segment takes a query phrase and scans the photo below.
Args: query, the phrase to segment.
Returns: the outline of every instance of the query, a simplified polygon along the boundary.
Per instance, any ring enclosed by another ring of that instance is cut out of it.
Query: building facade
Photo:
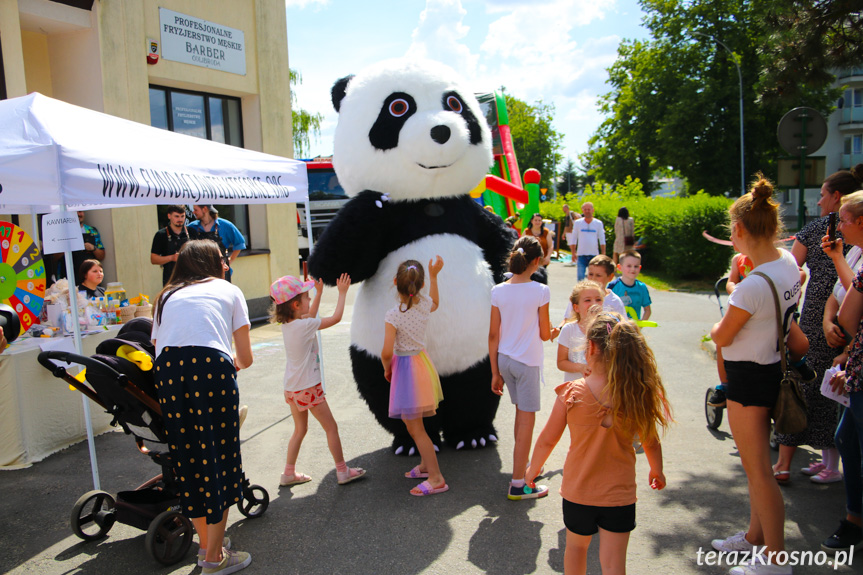
[[[285,8],[282,0],[15,0],[0,0],[0,98],[13,98],[33,92],[134,121],[271,154],[292,158],[290,89]],[[252,317],[262,317],[268,304],[268,290],[271,280],[286,274],[299,275],[295,204],[220,206],[220,215],[234,222],[246,236],[247,246],[234,263],[234,281],[246,294]],[[153,234],[166,223],[155,206],[88,211],[85,221],[99,229],[106,248],[105,281],[121,281],[129,294],[145,293],[153,297],[161,288],[161,269],[149,263]],[[19,224],[35,237],[29,218],[21,217]]]

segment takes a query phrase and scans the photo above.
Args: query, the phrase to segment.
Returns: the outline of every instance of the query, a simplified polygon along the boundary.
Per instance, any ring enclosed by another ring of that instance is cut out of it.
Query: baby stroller
[[[194,528],[190,520],[180,512],[179,485],[173,470],[175,463],[169,445],[151,371],[142,370],[136,360],[145,363],[156,354],[149,337],[153,322],[145,318],[136,318],[124,325],[116,337],[100,343],[92,358],[61,351],[47,351],[39,354],[38,361],[56,377],[64,380],[113,416],[112,425],[120,425],[125,433],[133,436],[138,449],[161,468],[161,473],[134,490],[118,492],[115,498],[105,491],[93,490],[81,496],[71,510],[71,530],[84,541],[93,541],[105,537],[116,521],[146,531],[145,546],[157,561],[169,566],[183,559],[192,544]],[[245,517],[254,518],[262,516],[269,505],[269,495],[264,488],[244,480],[243,499],[237,507]],[[85,366],[85,377],[76,378],[52,360]],[[155,446],[152,451],[145,442]]]

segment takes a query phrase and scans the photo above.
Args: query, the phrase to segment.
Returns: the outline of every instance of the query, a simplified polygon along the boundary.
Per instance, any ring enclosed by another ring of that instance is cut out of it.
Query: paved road
[[[228,532],[238,548],[253,553],[253,563],[244,573],[334,574],[485,573],[504,575],[563,572],[564,533],[558,493],[567,444],[559,445],[546,466],[551,495],[540,501],[512,502],[504,497],[511,467],[513,407],[505,398],[497,415],[498,447],[458,452],[444,447],[439,459],[452,491],[439,497],[417,498],[407,494],[413,483],[400,476],[418,461],[389,453],[390,436],[378,426],[355,390],[347,352],[353,287],[343,323],[322,333],[328,400],[336,417],[349,463],[369,469],[367,479],[338,487],[322,430],[312,422],[297,467],[315,478],[311,483],[279,489],[278,481],[292,424],[280,390],[283,359],[280,331],[265,324],[253,329],[255,365],[240,374],[241,398],[251,409],[243,430],[243,464],[251,480],[264,486],[272,496],[265,517],[248,521],[232,510]],[[676,422],[664,440],[666,490],[656,493],[646,486],[647,462],[639,456],[638,526],[631,539],[628,561],[629,573],[723,574],[727,569],[697,565],[698,548],[708,549],[711,539],[745,528],[749,514],[745,478],[726,422],[715,434],[705,428],[702,397],[716,379],[714,363],[700,348],[701,338],[720,316],[716,303],[701,295],[653,291],[654,317],[661,326],[647,331],[675,412]],[[172,568],[161,567],[145,552],[143,532],[119,524],[99,543],[83,543],[68,531],[69,510],[79,496],[92,488],[86,446],[80,443],[28,469],[0,473],[0,550],[0,572],[51,574],[80,573],[198,573],[192,557]],[[845,506],[842,485],[815,485],[798,474],[784,491],[787,511],[786,531],[789,549],[814,549],[836,526]],[[108,433],[96,439],[103,490],[129,490],[158,472],[123,433]],[[560,318],[575,277],[575,269],[551,264],[552,318]],[[556,345],[546,344],[544,403],[538,422],[544,422],[552,404],[552,386],[563,379],[555,367]],[[595,541],[589,559],[589,573],[600,573]],[[814,455],[804,449],[795,460],[795,468],[807,465]],[[322,312],[333,310],[335,290],[326,290]],[[829,567],[796,568],[797,575],[831,572]],[[837,572],[852,573],[855,567],[842,567]],[[58,379],[58,394],[68,392]]]

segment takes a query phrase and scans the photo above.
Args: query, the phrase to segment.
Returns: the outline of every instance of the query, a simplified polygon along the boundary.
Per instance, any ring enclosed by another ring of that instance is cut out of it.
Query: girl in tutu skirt
[[[438,308],[439,302],[437,276],[444,264],[441,256],[429,262],[430,287],[428,297],[420,293],[424,285],[425,273],[422,265],[418,261],[408,260],[400,264],[394,281],[399,296],[399,305],[388,311],[385,316],[385,339],[381,356],[385,372],[385,378],[390,382],[389,417],[403,420],[421,456],[421,463],[405,474],[406,478],[424,478],[425,480],[409,492],[413,495],[420,496],[442,493],[449,489],[439,468],[434,446],[425,429],[422,418],[434,415],[439,403],[443,398],[439,377],[430,359],[424,350],[425,331],[430,314]]]

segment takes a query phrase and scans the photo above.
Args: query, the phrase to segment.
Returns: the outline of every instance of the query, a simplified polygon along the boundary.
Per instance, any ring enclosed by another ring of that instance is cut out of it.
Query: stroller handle
[[[55,377],[63,379],[67,374],[66,369],[52,362],[51,360],[58,360],[65,363],[73,363],[81,365],[87,368],[107,370],[113,378],[120,378],[121,374],[109,366],[103,363],[85,356],[63,351],[44,351],[39,353],[38,358],[38,362],[52,373]]]

